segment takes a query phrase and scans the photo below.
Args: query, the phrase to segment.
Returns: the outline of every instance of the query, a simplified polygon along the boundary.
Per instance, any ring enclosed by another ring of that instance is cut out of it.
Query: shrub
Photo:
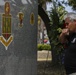
[[[51,50],[51,46],[47,44],[38,44],[38,50]]]

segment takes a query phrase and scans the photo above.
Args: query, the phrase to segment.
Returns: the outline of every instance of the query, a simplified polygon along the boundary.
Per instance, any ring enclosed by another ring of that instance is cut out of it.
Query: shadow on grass
[[[65,73],[64,66],[63,65],[57,66],[59,65],[54,65],[50,62],[52,61],[46,61],[48,62],[44,61],[38,61],[37,70],[37,75],[67,75]]]

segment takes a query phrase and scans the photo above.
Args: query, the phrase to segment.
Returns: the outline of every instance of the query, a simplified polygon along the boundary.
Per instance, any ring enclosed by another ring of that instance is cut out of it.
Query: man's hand
[[[69,35],[69,30],[67,29],[62,29],[62,33],[60,34],[59,39],[61,42],[62,43],[66,43],[67,42],[66,35]]]
[[[69,35],[69,30],[67,29],[62,29],[62,33],[60,33],[64,36]]]

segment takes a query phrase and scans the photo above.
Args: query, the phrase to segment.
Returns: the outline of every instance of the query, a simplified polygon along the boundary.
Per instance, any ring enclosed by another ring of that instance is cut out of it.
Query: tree
[[[39,15],[43,20],[45,24],[47,31],[47,33],[48,35],[51,27],[50,24],[50,20],[47,14],[43,8],[43,5],[48,1],[52,1],[50,0],[38,0],[39,5],[38,6],[38,13]]]
[[[68,0],[68,4],[73,7],[71,8],[74,10],[76,10],[76,0]]]
[[[55,1],[53,1],[53,7],[50,13],[51,23],[51,30],[50,37],[52,49],[53,62],[56,64],[60,64],[61,62],[61,56],[63,48],[58,39],[58,38],[60,34],[63,23],[63,19],[64,15],[68,12],[66,12],[64,7],[57,2]]]
[[[61,30],[62,23],[63,21],[63,17],[66,13],[65,9],[61,4],[61,3],[57,1],[53,1],[53,8],[51,10],[50,15],[50,19],[44,10],[41,6],[40,4],[38,7],[38,14],[40,15],[44,22],[46,27],[48,36],[50,40],[50,42],[52,49],[52,59],[53,65],[55,62],[55,64],[59,63],[59,59],[58,61],[59,57],[58,55],[60,54],[57,52],[61,51],[61,48],[59,48],[60,45],[58,39],[59,33]],[[56,36],[57,36],[57,37],[56,38]]]

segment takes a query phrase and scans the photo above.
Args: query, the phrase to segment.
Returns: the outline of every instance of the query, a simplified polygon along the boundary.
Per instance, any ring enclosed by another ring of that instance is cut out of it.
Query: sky
[[[67,5],[68,6],[62,5],[64,6],[66,11],[70,12],[74,12],[72,9],[72,7]],[[48,3],[47,6],[47,11],[49,11],[52,6],[53,5]],[[68,1],[66,0],[64,0],[64,1]],[[61,0],[59,0],[61,1],[63,1]]]

